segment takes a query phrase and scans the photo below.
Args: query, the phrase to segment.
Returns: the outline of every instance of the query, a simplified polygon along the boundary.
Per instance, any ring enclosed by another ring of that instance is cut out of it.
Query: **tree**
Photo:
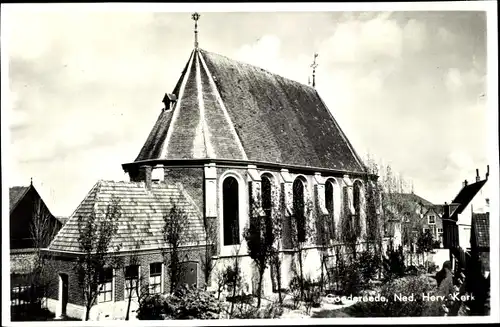
[[[259,199],[251,204],[251,211],[249,225],[245,227],[243,235],[246,241],[249,256],[254,262],[257,268],[259,276],[258,287],[257,307],[260,307],[261,301],[263,277],[266,269],[272,260],[273,250],[273,246],[275,242],[271,217],[266,215],[260,208],[260,199]]]
[[[54,264],[50,257],[47,253],[42,253],[42,249],[47,247],[56,235],[59,230],[59,223],[50,213],[47,207],[43,204],[42,200],[38,198],[33,205],[32,219],[30,225],[30,234],[35,250],[34,258],[29,276],[30,285],[34,288],[34,292],[30,292],[34,297],[30,299],[30,303],[37,303],[41,305],[42,299],[46,297],[46,292],[51,282],[56,277]]]
[[[82,253],[77,259],[74,268],[78,278],[78,282],[83,294],[84,305],[86,310],[84,318],[86,322],[90,317],[90,311],[96,302],[97,297],[102,287],[101,282],[103,278],[105,268],[115,267],[117,264],[117,257],[112,255],[121,249],[121,245],[117,245],[114,249],[110,248],[118,226],[117,222],[121,215],[121,210],[119,202],[116,198],[112,198],[110,203],[102,214],[94,210],[87,216],[78,216],[78,227],[79,231],[78,238],[79,246]]]
[[[312,223],[316,221],[316,216],[314,211],[312,202],[309,199],[307,202],[303,203],[299,201],[294,204],[293,214],[290,218],[291,228],[290,238],[292,247],[297,255],[297,261],[299,270],[298,273],[298,281],[300,289],[300,299],[303,300],[305,288],[304,267],[304,262],[306,253],[305,248],[307,244],[311,241],[314,234],[314,229]],[[307,218],[311,216],[311,220]]]
[[[180,247],[193,239],[191,227],[191,222],[189,217],[183,208],[181,208],[178,204],[174,203],[168,213],[164,215],[163,238],[168,247],[162,251],[165,263],[168,268],[168,275],[170,279],[170,292],[173,293],[178,287],[183,274],[183,272],[180,257]]]
[[[232,294],[232,298],[229,316],[233,318],[236,299],[236,294],[240,292],[241,288],[242,280],[242,275],[240,259],[240,255],[241,245],[239,244],[234,247],[233,253],[233,265],[227,267],[224,273],[224,279],[230,287]]]
[[[217,232],[216,226],[213,221],[205,221],[205,233],[204,237],[205,245],[205,250],[200,256],[201,268],[204,274],[205,286],[205,291],[209,284],[211,276],[217,262],[211,258],[216,254]]]
[[[433,236],[429,229],[428,229],[423,232],[421,231],[417,240],[417,253],[421,254],[432,251],[434,247],[434,243]]]
[[[135,251],[132,251],[125,259],[119,260],[119,264],[122,268],[125,279],[125,286],[129,293],[125,295],[127,302],[127,307],[125,320],[129,320],[130,316],[130,310],[134,293],[137,298],[138,302],[140,302],[141,296],[147,296],[149,293],[149,285],[143,282],[144,280],[143,276],[139,274],[138,268],[140,265],[140,259],[136,251],[139,250],[140,248],[141,240],[136,240],[134,248],[135,248]]]
[[[275,290],[278,292],[279,303],[283,304],[282,287],[281,262],[282,262],[281,253],[283,234],[283,224],[286,211],[285,207],[284,196],[279,196],[275,190],[275,192],[272,197],[271,209],[269,215],[271,218],[272,234],[274,238],[270,248],[270,259],[269,263],[271,268],[271,275],[273,279],[273,285],[275,278],[276,284]]]

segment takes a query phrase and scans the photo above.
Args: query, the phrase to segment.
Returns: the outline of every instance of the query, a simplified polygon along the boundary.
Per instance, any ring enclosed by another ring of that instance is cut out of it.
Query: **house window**
[[[438,233],[441,234],[443,233],[443,229],[442,228],[438,228]]]
[[[437,223],[435,221],[435,217],[434,215],[430,215],[429,217],[428,215],[428,224],[433,224]]]
[[[139,277],[139,266],[137,265],[131,265],[126,267],[125,272],[125,299],[138,296],[138,291],[139,293],[138,287],[139,287],[138,283]]]
[[[262,207],[265,213],[266,217],[265,216],[266,222],[266,232],[269,236],[272,231],[272,182],[270,177],[264,174],[261,179],[262,191]]]
[[[29,296],[30,286],[26,285],[17,285],[13,287],[11,287],[11,305],[14,306],[19,305],[23,305],[29,303]]]
[[[306,233],[305,229],[306,227],[305,222],[306,218],[305,215],[304,187],[304,183],[301,179],[297,178],[293,184],[293,208],[294,212],[297,237],[298,242],[305,242],[306,238]]]
[[[161,293],[162,273],[162,265],[161,261],[156,263],[151,263],[150,266],[149,288],[151,294],[156,294]]]
[[[113,281],[113,269],[111,268],[107,268],[102,271],[99,275],[98,301],[99,303],[108,302],[112,301]]]
[[[240,244],[239,231],[239,192],[238,181],[233,177],[230,176],[224,179],[222,193],[223,199],[223,242],[224,246]]]

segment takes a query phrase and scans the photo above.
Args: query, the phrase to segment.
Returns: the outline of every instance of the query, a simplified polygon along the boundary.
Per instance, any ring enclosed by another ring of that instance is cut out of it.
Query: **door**
[[[60,312],[60,316],[65,316],[66,314],[66,309],[68,301],[68,286],[69,288],[68,281],[68,275],[66,274],[60,274],[60,284],[59,282],[60,287],[59,298]]]
[[[181,263],[182,274],[181,275],[181,279],[180,283],[182,284],[186,284],[192,286],[196,286],[197,284],[198,272],[198,263],[194,261],[189,261]]]

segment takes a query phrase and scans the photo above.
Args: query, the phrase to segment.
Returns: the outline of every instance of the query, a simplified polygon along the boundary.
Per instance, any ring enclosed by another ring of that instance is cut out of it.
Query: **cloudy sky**
[[[292,13],[225,13],[201,12],[199,39],[201,48],[256,65],[300,82],[307,83],[314,52],[318,52],[317,89],[360,155],[369,153],[413,181],[416,193],[436,203],[448,202],[457,193],[464,179],[473,180],[477,167],[484,176],[486,166],[494,158],[488,151],[489,130],[486,89],[486,14],[482,12],[314,12]],[[134,160],[161,110],[163,94],[172,91],[193,47],[193,24],[189,13],[135,12],[19,12],[9,14],[8,30],[2,30],[2,37],[8,46],[10,99],[11,109],[7,126],[10,132],[10,152],[7,157],[9,186],[28,184],[31,178],[55,215],[70,215],[98,179],[128,180],[120,165]]]

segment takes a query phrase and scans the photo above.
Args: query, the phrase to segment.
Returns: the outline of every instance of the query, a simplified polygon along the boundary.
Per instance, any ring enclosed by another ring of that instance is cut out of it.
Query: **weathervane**
[[[315,71],[318,66],[317,62],[316,64],[316,59],[318,56],[318,55],[316,52],[314,55],[313,65],[312,63],[310,67],[313,68],[312,81],[312,87],[315,87]]]
[[[195,48],[198,48],[198,33],[197,26],[198,28],[197,22],[199,19],[201,15],[196,12],[192,14],[192,18],[195,22]]]

